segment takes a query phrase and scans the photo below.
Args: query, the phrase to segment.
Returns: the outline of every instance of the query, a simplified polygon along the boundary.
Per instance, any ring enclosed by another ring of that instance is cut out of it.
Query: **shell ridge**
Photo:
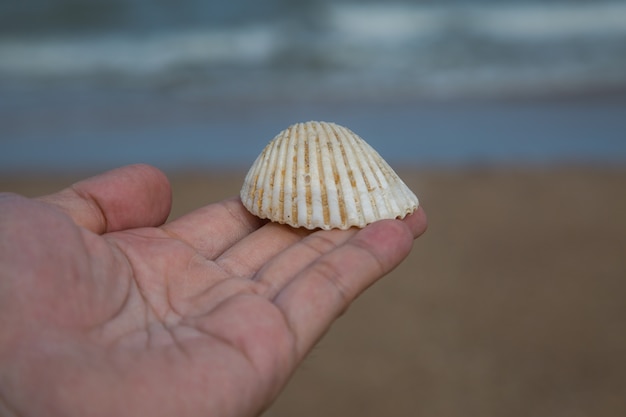
[[[326,182],[326,190],[330,223],[328,224],[341,224],[344,217],[345,219],[345,206],[341,197],[341,191],[339,181],[339,174],[333,156],[335,154],[334,149],[333,140],[326,131],[328,127],[326,126],[322,126],[324,137],[322,148],[322,154],[325,162],[324,166]]]
[[[393,192],[393,196],[392,201],[396,202],[397,212],[399,213],[397,217],[403,218],[417,209],[419,202],[416,196],[393,169],[385,162],[387,169],[393,173],[394,183],[392,188]],[[404,204],[400,204],[400,202],[404,202]]]
[[[310,144],[311,140],[314,136],[308,130],[303,144],[304,146],[303,154],[304,158],[304,163],[302,175],[302,180],[304,184],[305,190],[306,223],[308,225],[314,227],[314,213],[313,198],[314,190],[311,183],[312,181],[313,174],[311,170],[312,165],[311,158],[311,152],[312,152]],[[308,126],[304,125],[305,129]]]
[[[357,159],[353,153],[352,143],[351,139],[344,130],[335,125],[335,133],[337,136],[343,159],[343,163],[346,169],[348,177],[348,182],[351,198],[347,202],[346,218],[347,224],[351,224],[355,221],[357,225],[363,224],[361,196],[357,184],[357,175],[354,173],[359,171],[355,165]]]
[[[277,152],[280,147],[281,139],[279,134],[271,143],[271,148],[269,148],[268,153],[265,158],[263,166],[263,175],[264,180],[261,185],[263,192],[263,197],[261,201],[261,209],[263,214],[267,217],[271,216],[271,201],[273,197],[273,191],[275,174],[273,168],[275,165],[277,158]]]
[[[285,136],[287,140],[286,147],[286,165],[284,182],[285,192],[285,206],[283,210],[284,214],[281,222],[293,225],[297,225],[297,205],[294,198],[296,191],[296,179],[294,171],[295,170],[297,147],[297,140],[296,135],[297,129],[294,127],[287,131]]]
[[[311,166],[313,176],[319,178],[319,181],[314,184],[320,187],[316,190],[320,193],[316,195],[319,202],[319,211],[317,214],[318,217],[315,222],[317,226],[322,227],[325,225],[330,224],[330,217],[328,207],[328,196],[326,174],[324,171],[324,164],[322,158],[322,145],[323,139],[319,133],[315,137],[315,146],[312,148],[316,151],[312,154],[314,162]]]
[[[399,178],[403,185],[403,192],[405,196],[406,199],[411,202],[411,206],[406,209],[403,218],[407,215],[413,213],[419,206],[419,200],[413,191],[409,188],[407,184]]]
[[[399,209],[394,197],[396,185],[395,182],[396,175],[391,168],[379,153],[372,149],[373,153],[368,156],[373,161],[376,166],[376,176],[380,184],[380,199],[384,206],[386,211],[384,215],[385,218],[396,217]]]
[[[338,151],[333,152],[333,162],[337,173],[336,180],[339,180],[337,184],[338,188],[338,195],[340,203],[341,223],[340,228],[346,228],[349,223],[350,217],[349,215],[350,211],[354,211],[354,200],[353,191],[350,182],[347,161],[346,163],[345,150],[340,139],[332,126],[328,126],[330,132],[329,137],[333,143],[333,148]]]
[[[358,135],[353,132],[349,129],[345,128],[345,134],[353,150],[352,164],[354,164],[353,170],[356,190],[359,197],[358,205],[360,209],[360,217],[359,224],[363,226],[374,221],[381,217],[378,213],[376,201],[380,190],[374,186],[371,175],[371,164],[368,163],[371,147]]]
[[[410,203],[411,199],[407,196],[405,192],[408,188],[402,181],[398,175],[377,151],[373,150],[373,155],[377,155],[377,162],[379,170],[378,175],[383,183],[384,199],[388,212],[387,218],[395,218],[402,215],[404,217],[402,206]]]
[[[271,206],[268,211],[270,212],[273,218],[284,218],[284,211],[285,207],[284,202],[285,178],[285,170],[287,146],[286,138],[288,135],[287,131],[283,131],[277,143],[277,150],[276,167],[274,175]]]
[[[305,159],[305,147],[304,145],[307,139],[306,136],[305,124],[298,124],[296,128],[298,132],[296,139],[297,152],[296,153],[296,163],[294,171],[294,174],[296,182],[296,190],[304,190],[307,188],[304,184],[304,175],[299,175],[300,171],[304,169]],[[296,198],[296,203],[297,211],[296,215],[297,223],[302,225],[309,226],[306,203],[306,194],[300,198]]]
[[[273,214],[272,206],[272,201],[274,197],[275,170],[270,169],[276,165],[280,149],[281,139],[279,138],[273,142],[267,159],[265,181],[263,185],[263,196],[261,204],[261,211],[266,217],[271,218]]]
[[[355,145],[358,149],[359,156],[356,160],[359,166],[364,187],[362,193],[366,204],[362,202],[362,210],[365,223],[369,223],[384,215],[380,210],[377,200],[381,190],[380,183],[376,177],[370,157],[369,153],[372,149],[361,137],[348,130],[352,134]]]
[[[355,214],[358,219],[358,225],[363,226],[373,219],[373,211],[371,207],[371,198],[369,190],[363,174],[364,167],[361,162],[363,156],[361,143],[365,142],[350,130],[345,127],[342,132],[346,145],[350,170],[353,174],[351,178],[352,185],[355,190],[355,201],[356,207]]]
[[[262,154],[263,157],[260,161],[258,168],[258,174],[256,183],[254,187],[254,195],[252,203],[256,208],[257,212],[261,218],[266,218],[266,215],[263,211],[263,206],[262,206],[264,190],[265,174],[268,164],[267,157],[270,150],[273,146],[272,142],[266,146],[266,147]]]

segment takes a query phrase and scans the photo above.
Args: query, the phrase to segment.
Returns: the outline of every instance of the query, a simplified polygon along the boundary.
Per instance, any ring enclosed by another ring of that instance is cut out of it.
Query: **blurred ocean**
[[[335,121],[353,129],[395,163],[409,166],[478,163],[550,163],[555,162],[626,163],[626,1],[609,0],[407,1],[231,0],[227,1],[69,0],[31,0],[0,2],[0,172],[95,170],[132,162],[148,162],[170,170],[248,165],[268,140],[292,122],[313,119]]]

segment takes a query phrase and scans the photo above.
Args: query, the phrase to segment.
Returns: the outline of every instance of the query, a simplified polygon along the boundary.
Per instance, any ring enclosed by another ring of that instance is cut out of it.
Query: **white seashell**
[[[308,122],[292,125],[277,135],[266,147],[253,164],[246,177],[240,195],[244,206],[254,215],[276,222],[309,229],[347,229],[353,226],[360,227],[381,219],[403,218],[417,209],[419,203],[415,195],[375,150],[357,135],[348,129],[333,123],[319,122]]]

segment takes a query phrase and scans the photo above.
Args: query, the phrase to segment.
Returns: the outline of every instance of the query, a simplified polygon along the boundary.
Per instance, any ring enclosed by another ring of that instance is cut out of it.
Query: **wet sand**
[[[280,397],[264,415],[269,417],[306,416],[509,416],[626,416],[626,167],[478,168],[419,171],[398,170],[418,195],[429,217],[429,231],[415,243],[412,253],[402,265],[366,292],[336,324],[302,365]],[[242,171],[170,175],[174,192],[173,217],[237,193],[243,176]],[[30,196],[54,191],[80,177],[0,178],[0,190],[19,192]]]

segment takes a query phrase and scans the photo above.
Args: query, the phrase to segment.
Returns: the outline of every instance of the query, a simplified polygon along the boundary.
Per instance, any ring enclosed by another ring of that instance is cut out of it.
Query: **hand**
[[[421,210],[403,220],[380,221],[360,230],[310,232],[262,221],[249,214],[236,198],[209,205],[166,224],[172,199],[169,184],[163,173],[149,166],[140,165],[121,168],[80,182],[61,192],[36,200],[5,193],[0,198],[0,415],[87,416],[244,416],[260,414],[274,400],[296,367],[333,322],[361,292],[400,263],[409,254],[413,239],[425,231],[427,219]]]

